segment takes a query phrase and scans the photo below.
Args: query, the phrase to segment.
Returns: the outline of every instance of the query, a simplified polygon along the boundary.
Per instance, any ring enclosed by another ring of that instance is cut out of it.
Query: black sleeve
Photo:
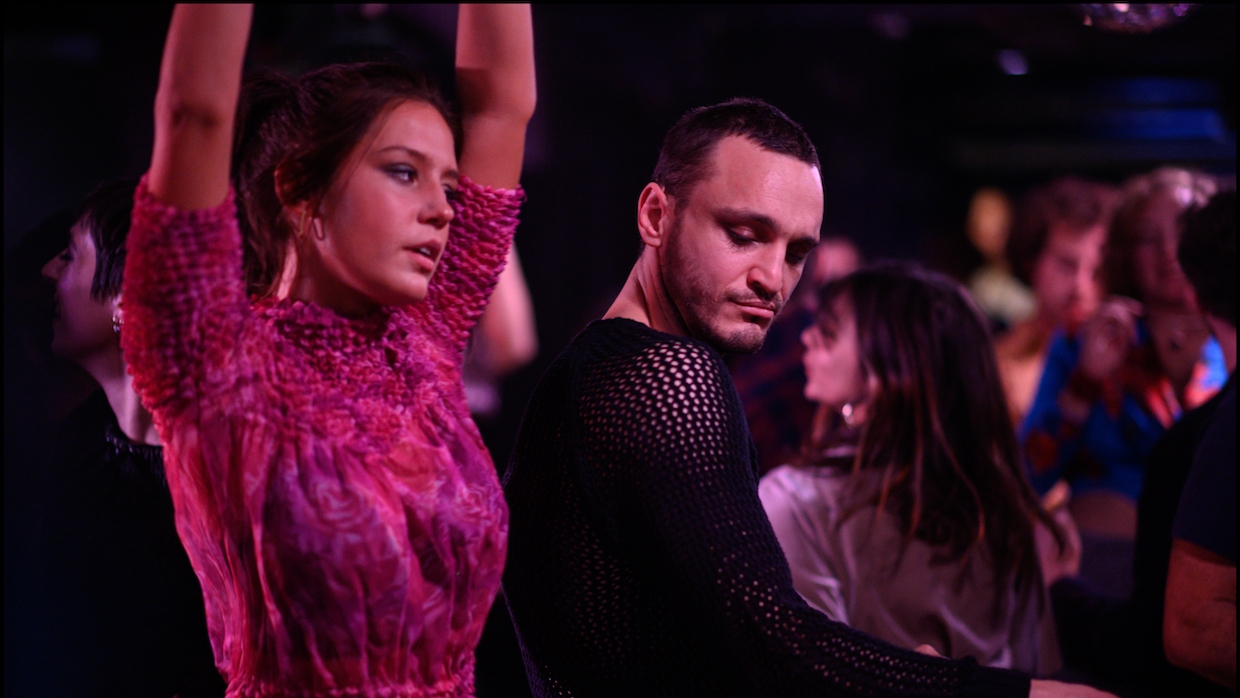
[[[905,648],[897,648],[836,623],[809,607],[795,592],[789,568],[761,504],[743,412],[722,359],[703,344],[686,342],[657,344],[643,352],[627,370],[607,374],[607,386],[585,386],[581,401],[583,457],[597,466],[586,489],[595,493],[592,501],[614,503],[609,515],[625,539],[646,541],[683,588],[696,591],[685,602],[698,605],[697,614],[750,661],[745,670],[758,685],[770,686],[775,695],[832,695],[841,694],[947,696],[980,695],[1027,696],[1031,684],[1028,675],[980,667],[971,659],[953,661],[925,656]]]

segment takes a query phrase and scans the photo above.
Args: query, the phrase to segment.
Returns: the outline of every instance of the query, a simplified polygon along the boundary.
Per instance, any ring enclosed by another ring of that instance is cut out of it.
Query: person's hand
[[[915,651],[922,654],[930,656],[942,658],[942,655],[937,652],[930,644],[923,644],[916,647]]]
[[[1137,342],[1137,320],[1142,312],[1142,305],[1133,299],[1112,295],[1083,324],[1078,333],[1081,348],[1078,368],[1085,377],[1100,383],[1110,377],[1124,364],[1129,348]]]
[[[1040,522],[1035,523],[1034,537],[1044,581],[1047,586],[1064,577],[1076,577],[1079,573],[1082,551],[1082,544],[1078,528],[1068,510],[1068,503],[1070,499],[1070,488],[1066,482],[1061,480],[1052,487],[1042,499],[1043,506],[1062,530],[1066,538],[1066,545],[1062,551],[1052,532]]]
[[[1070,684],[1054,681],[1034,679],[1031,683],[1030,698],[1119,698],[1113,694],[1089,686],[1078,684]]]

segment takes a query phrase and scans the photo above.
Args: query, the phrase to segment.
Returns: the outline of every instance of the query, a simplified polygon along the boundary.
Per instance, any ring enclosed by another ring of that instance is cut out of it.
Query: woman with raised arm
[[[215,658],[231,696],[472,696],[474,650],[499,584],[506,550],[507,512],[492,462],[468,413],[460,376],[462,349],[503,265],[516,224],[524,135],[535,101],[531,19],[526,5],[461,5],[458,27],[457,74],[462,113],[459,146],[442,100],[409,70],[386,62],[329,66],[287,82],[285,94],[266,93],[262,109],[246,109],[247,118],[272,122],[237,134],[265,133],[265,147],[236,148],[246,162],[230,162],[251,7],[236,5],[178,5],[172,15],[156,100],[152,166],[137,190],[124,284],[127,318],[123,343],[139,391],[163,438],[178,529],[202,586]]]

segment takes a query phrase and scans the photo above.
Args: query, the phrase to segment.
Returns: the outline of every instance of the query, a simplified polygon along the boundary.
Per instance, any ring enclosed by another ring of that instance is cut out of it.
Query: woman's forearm
[[[252,5],[212,4],[178,4],[173,12],[163,56],[155,105],[155,134],[148,188],[158,200],[182,209],[212,208],[222,202],[228,190],[233,126],[252,15]]]

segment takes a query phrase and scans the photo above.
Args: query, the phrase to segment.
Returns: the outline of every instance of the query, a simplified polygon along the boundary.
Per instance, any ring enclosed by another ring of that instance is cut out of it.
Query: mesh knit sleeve
[[[447,244],[429,288],[426,300],[410,308],[411,314],[422,315],[422,320],[442,328],[451,344],[459,351],[463,351],[470,331],[482,312],[504,266],[517,224],[520,205],[525,196],[523,190],[498,189],[477,184],[463,176],[456,197],[452,202],[455,212]]]
[[[216,208],[187,211],[163,204],[150,194],[145,175],[136,190],[123,279],[124,325],[121,340],[128,366],[134,377],[134,387],[152,412],[182,408],[196,397],[209,376],[210,366],[222,366],[222,358],[236,340],[248,309],[242,279],[242,257],[233,192]]]
[[[691,590],[684,603],[697,604],[694,616],[717,624],[709,630],[747,659],[743,671],[773,695],[895,695],[910,696],[1027,695],[1029,677],[980,667],[972,660],[948,661],[892,646],[831,621],[807,605],[795,592],[788,566],[759,499],[744,415],[721,358],[697,342],[662,342],[627,360],[635,364],[584,375],[579,407],[583,460],[595,464],[583,484],[590,509],[616,527],[619,539],[649,541],[650,566],[675,576],[676,587]]]

